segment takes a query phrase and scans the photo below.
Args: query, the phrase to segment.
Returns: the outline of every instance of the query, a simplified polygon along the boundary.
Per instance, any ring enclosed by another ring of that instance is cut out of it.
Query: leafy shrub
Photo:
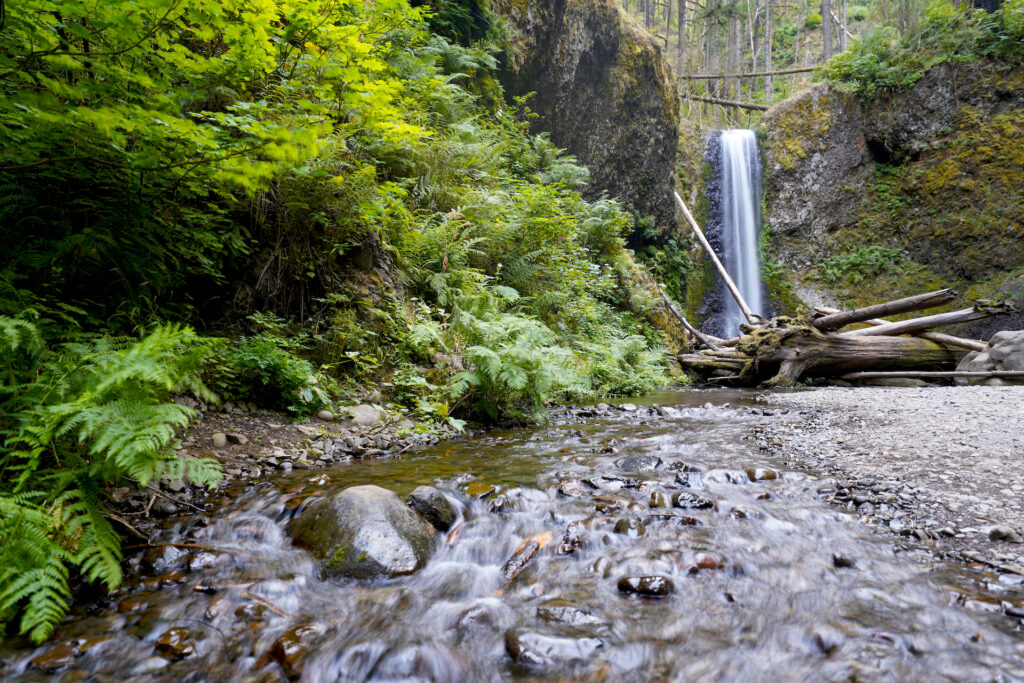
[[[807,15],[804,24],[805,28],[811,30],[821,27],[823,20],[821,14],[816,12],[812,12]]]
[[[223,339],[211,341],[213,352],[206,363],[205,372],[209,384],[217,389],[224,398],[247,401],[251,400],[268,407],[292,412],[298,415],[309,415],[330,404],[333,382],[309,362],[298,355],[304,348],[305,338],[287,336],[284,321],[265,315],[253,315],[250,320],[264,329],[257,334],[234,342]]]
[[[861,247],[851,253],[826,259],[820,266],[821,279],[831,284],[844,283],[851,285],[855,285],[865,280],[897,268],[904,259],[903,254],[900,250],[878,245],[873,245],[866,247]]]
[[[16,622],[18,631],[38,642],[47,638],[67,611],[70,595],[67,578],[73,568],[89,581],[113,590],[122,582],[120,539],[105,505],[105,486],[125,479],[141,487],[160,477],[189,478],[195,483],[212,486],[219,479],[219,467],[213,460],[179,457],[172,448],[176,430],[187,425],[195,411],[167,400],[170,393],[187,390],[212,399],[196,375],[204,350],[191,330],[177,325],[161,325],[140,340],[101,338],[50,346],[45,343],[35,325],[20,319],[0,317],[0,356],[6,371],[0,393],[2,404],[0,459],[0,626]]]

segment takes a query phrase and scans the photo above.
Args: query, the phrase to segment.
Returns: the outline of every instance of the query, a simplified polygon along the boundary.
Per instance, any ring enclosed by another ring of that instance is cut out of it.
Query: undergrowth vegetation
[[[849,49],[834,57],[822,69],[822,76],[829,81],[868,97],[884,89],[898,89],[913,86],[932,66],[949,61],[963,63],[986,59],[996,60],[1010,69],[1024,61],[1024,0],[1006,0],[998,11],[992,12],[942,0],[934,0],[925,7],[918,30],[901,38],[891,27],[880,27],[862,38],[852,42]]]
[[[634,219],[611,199],[588,203],[578,194],[589,174],[542,135],[530,134],[528,102],[507,103],[492,74],[502,49],[500,22],[479,3],[333,0],[136,0],[98,5],[81,0],[29,0],[8,6],[0,31],[0,248],[9,258],[0,275],[0,332],[5,371],[0,458],[0,624],[39,640],[48,636],[67,609],[71,577],[113,588],[120,580],[117,516],[107,492],[125,480],[140,488],[165,475],[213,485],[218,471],[212,463],[176,457],[172,444],[194,414],[168,397],[189,391],[208,403],[223,399],[254,401],[301,416],[381,390],[380,400],[422,418],[459,426],[467,419],[513,421],[540,417],[550,401],[648,390],[668,381],[661,335],[651,324],[655,292],[624,243]]]

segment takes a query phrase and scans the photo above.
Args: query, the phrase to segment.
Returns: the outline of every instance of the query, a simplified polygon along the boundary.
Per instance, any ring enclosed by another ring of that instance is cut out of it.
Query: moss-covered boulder
[[[553,142],[576,156],[591,171],[590,198],[605,192],[622,199],[642,216],[653,216],[660,227],[676,224],[673,195],[678,133],[678,102],[676,90],[658,47],[645,32],[630,24],[613,0],[495,0],[491,6],[510,24],[512,52],[501,78],[509,97],[535,93],[528,106],[540,116],[533,124],[536,131],[549,131]]]
[[[765,159],[765,215],[768,256],[788,270],[798,293],[824,294],[827,303],[858,305],[944,286],[958,288],[962,297],[950,306],[961,307],[975,298],[1005,298],[1024,301],[1024,74],[1018,69],[1001,71],[993,65],[977,63],[942,64],[932,68],[911,87],[900,91],[883,91],[867,99],[826,84],[816,84],[768,111],[761,121],[762,148]],[[960,332],[986,338],[995,330],[1021,327],[1024,320],[1009,315],[969,326]]]
[[[288,527],[295,544],[310,551],[321,563],[322,574],[327,577],[343,577],[365,579],[411,574],[421,568],[428,560],[434,535],[434,529],[402,502],[395,493],[377,486],[366,485],[350,487],[332,495],[299,514]]]

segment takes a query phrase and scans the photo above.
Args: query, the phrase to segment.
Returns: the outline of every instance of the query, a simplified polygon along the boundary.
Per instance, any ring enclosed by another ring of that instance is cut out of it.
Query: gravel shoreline
[[[963,387],[895,388],[891,387],[831,388],[764,395],[758,399],[774,407],[800,412],[804,418],[771,424],[756,431],[762,449],[796,464],[820,470],[836,478],[833,502],[857,511],[863,520],[889,527],[892,531],[933,544],[936,552],[990,565],[1024,578],[1024,387]]]

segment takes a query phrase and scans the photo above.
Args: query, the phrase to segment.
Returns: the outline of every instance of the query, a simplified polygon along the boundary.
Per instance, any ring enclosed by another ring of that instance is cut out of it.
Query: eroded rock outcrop
[[[853,305],[947,285],[960,289],[963,303],[975,298],[1019,298],[1024,282],[1024,207],[1019,200],[1024,191],[1024,73],[975,64],[933,66],[914,86],[900,92],[883,92],[866,99],[825,84],[816,84],[768,111],[761,122],[762,151],[765,163],[765,221],[770,233],[769,253],[801,284],[816,286]],[[964,332],[984,339],[997,329],[1020,327],[1023,320],[1009,317],[976,325]]]
[[[549,131],[553,142],[573,154],[591,170],[589,196],[594,197],[605,191],[635,208],[641,216],[652,215],[661,227],[675,224],[673,196],[678,131],[678,102],[676,90],[659,50],[644,32],[630,25],[612,0],[496,0],[493,5],[512,27],[513,54],[501,78],[509,96],[537,93],[528,104],[540,116],[534,126],[537,131]]]

